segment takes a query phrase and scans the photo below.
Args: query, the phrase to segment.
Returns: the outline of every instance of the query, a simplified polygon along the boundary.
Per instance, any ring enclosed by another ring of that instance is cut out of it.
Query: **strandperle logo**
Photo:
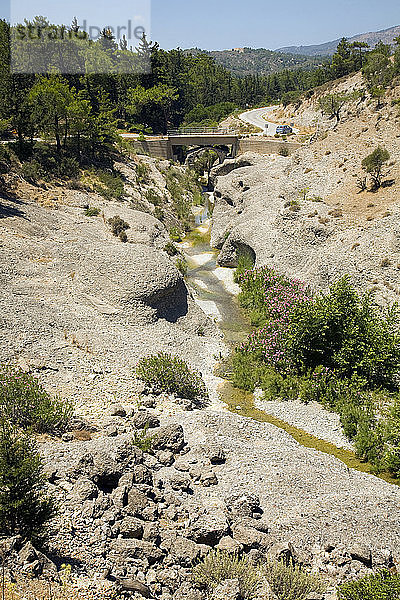
[[[151,11],[150,0],[138,0],[130,4],[129,13],[125,21],[113,22],[111,17],[103,24],[86,17],[72,16],[68,26],[58,17],[54,23],[48,17],[38,16],[31,19],[21,18],[11,5],[11,69],[13,73],[44,74],[57,72],[64,74],[102,74],[106,73],[141,74],[150,72],[151,66],[148,44],[150,40],[150,19]],[[118,15],[118,0],[113,5],[113,13]]]

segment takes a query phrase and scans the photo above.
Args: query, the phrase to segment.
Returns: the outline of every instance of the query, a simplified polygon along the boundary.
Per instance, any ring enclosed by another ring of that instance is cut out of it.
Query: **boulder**
[[[169,481],[172,488],[177,491],[187,491],[191,489],[191,478],[187,473],[174,470],[174,471]]]
[[[110,550],[117,555],[117,559],[120,564],[124,564],[128,561],[137,559],[138,560],[147,560],[149,564],[153,564],[159,561],[163,558],[163,552],[153,544],[142,540],[134,539],[125,539],[119,538],[110,542]]]
[[[253,549],[261,550],[266,551],[271,544],[271,537],[267,534],[261,532],[251,527],[247,527],[243,525],[235,525],[232,527],[233,535],[233,539],[243,546],[246,551]]]
[[[125,512],[133,516],[140,516],[145,508],[149,505],[150,501],[146,494],[140,490],[136,488],[132,488],[128,493],[127,500],[127,504],[125,508]]]
[[[153,446],[155,450],[169,450],[174,453],[178,453],[183,449],[185,442],[183,429],[181,425],[168,425],[160,428],[156,433],[154,442],[154,446]]]
[[[227,579],[220,584],[216,587],[210,600],[241,600],[242,596],[240,592],[240,584],[238,579]]]
[[[172,543],[170,547],[170,556],[176,563],[188,568],[192,566],[199,558],[201,554],[201,547],[193,541],[182,536],[178,536]]]
[[[143,523],[138,519],[134,517],[130,517],[128,516],[118,523],[119,531],[122,538],[131,539],[141,539],[143,535]]]
[[[213,546],[217,545],[221,538],[228,534],[229,529],[229,525],[226,517],[223,503],[216,501],[205,501],[202,507],[200,508],[198,517],[194,519],[189,530],[189,537],[196,542],[199,543]]]
[[[155,428],[160,426],[160,422],[158,417],[148,411],[144,410],[139,410],[135,415],[133,419],[133,425],[138,429],[143,429],[147,426],[149,428]]]
[[[151,592],[149,587],[143,583],[139,581],[132,579],[119,579],[119,583],[123,591],[134,592],[138,593],[145,598],[151,598]]]

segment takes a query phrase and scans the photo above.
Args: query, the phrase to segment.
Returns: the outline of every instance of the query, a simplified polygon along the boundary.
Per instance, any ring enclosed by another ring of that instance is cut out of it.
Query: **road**
[[[240,119],[249,124],[260,128],[269,136],[274,136],[276,133],[277,124],[269,121],[264,117],[270,112],[275,111],[276,106],[269,106],[267,107],[254,109],[243,113],[239,115]],[[296,128],[293,128],[293,132],[297,134],[300,131]],[[268,124],[268,130],[265,129]],[[258,134],[262,136],[262,133]],[[284,124],[289,124],[287,123],[281,123]]]

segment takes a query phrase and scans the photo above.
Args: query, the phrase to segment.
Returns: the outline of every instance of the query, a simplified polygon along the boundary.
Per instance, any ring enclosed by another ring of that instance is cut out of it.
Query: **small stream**
[[[205,205],[195,214],[196,228],[188,235],[180,246],[186,258],[188,265],[187,283],[193,291],[198,304],[209,317],[213,318],[224,335],[224,340],[232,352],[239,343],[245,340],[251,330],[251,326],[244,312],[239,305],[236,296],[238,289],[233,280],[233,269],[222,268],[217,265],[218,250],[212,249],[210,244],[211,219],[209,215],[209,202],[213,200],[211,193]],[[351,468],[362,472],[374,474],[372,465],[358,460],[354,453],[349,450],[337,447],[279,419],[255,407],[253,394],[234,387],[227,378],[218,390],[221,398],[231,412],[262,422],[269,423],[285,431],[302,445],[334,456]],[[377,476],[392,484],[400,485],[400,481],[392,477],[387,473],[382,473]],[[230,377],[226,368],[222,377]]]

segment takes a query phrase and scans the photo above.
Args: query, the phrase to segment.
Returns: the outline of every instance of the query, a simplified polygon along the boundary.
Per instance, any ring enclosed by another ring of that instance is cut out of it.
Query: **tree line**
[[[71,74],[49,73],[15,73],[10,69],[11,58],[20,66],[32,53],[32,48],[19,44],[17,56],[11,57],[11,42],[16,30],[3,20],[0,24],[0,134],[13,130],[17,135],[19,153],[38,136],[55,140],[57,153],[72,152],[77,159],[100,157],[114,143],[117,128],[146,133],[165,133],[169,127],[177,128],[184,123],[203,122],[208,124],[229,114],[234,106],[242,108],[277,101],[290,102],[306,91],[362,68],[371,92],[378,97],[396,73],[400,72],[400,45],[397,39],[393,58],[391,47],[381,43],[371,51],[364,42],[349,43],[343,38],[331,60],[312,70],[302,69],[286,70],[264,76],[257,74],[240,77],[234,75],[207,54],[192,55],[178,48],[167,52],[143,36],[137,49],[128,49],[126,39],[117,42],[110,30],[104,29],[97,41],[86,40],[85,68],[78,68]],[[69,35],[65,52],[67,56],[82,56],[82,38],[78,33],[84,36],[75,20],[66,31]],[[39,49],[51,61],[57,47],[56,42],[50,37],[45,44],[41,39]],[[31,22],[25,21],[24,27],[44,29],[54,27],[44,17],[37,17]],[[104,73],[95,72],[91,66],[100,63],[108,68]],[[140,60],[148,61],[150,69],[140,69]]]

